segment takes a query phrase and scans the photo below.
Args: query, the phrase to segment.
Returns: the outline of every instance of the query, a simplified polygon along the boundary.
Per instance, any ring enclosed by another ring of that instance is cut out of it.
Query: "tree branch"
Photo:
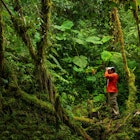
[[[0,0],[5,8],[8,12],[10,15],[11,17],[12,15],[12,13],[4,2],[3,0]]]
[[[28,48],[31,56],[34,61],[36,60],[36,55],[32,41],[30,37],[27,32],[28,28],[29,27],[26,27],[24,22],[23,15],[21,13],[21,7],[19,1],[17,0],[16,1],[14,4],[20,8],[20,12],[17,8],[16,10],[16,7],[14,8],[15,12],[19,13],[20,14],[17,14],[21,16],[18,18],[13,16],[11,11],[9,10],[7,6],[4,2],[5,1],[1,0],[2,3],[10,15],[11,17],[11,19],[13,23],[15,30],[17,33],[22,39],[25,44]]]
[[[14,10],[17,14],[18,13],[19,18],[12,18],[13,24],[15,28],[16,31],[22,39],[25,44],[28,48],[31,56],[34,61],[36,61],[36,55],[35,50],[33,45],[32,40],[28,33],[27,32],[28,28],[25,24],[23,14],[22,8],[21,8],[19,0],[15,0],[13,4],[14,8]]]
[[[42,21],[41,27],[41,31],[40,33],[41,39],[38,44],[37,49],[38,49],[38,53],[39,61],[44,61],[44,58],[45,50],[48,46],[48,36],[49,26],[51,11],[51,1],[49,0],[41,0],[41,7],[42,7],[41,9],[41,13],[40,13]]]

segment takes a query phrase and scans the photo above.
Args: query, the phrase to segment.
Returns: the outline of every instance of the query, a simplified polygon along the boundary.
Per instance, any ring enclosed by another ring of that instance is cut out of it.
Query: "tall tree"
[[[115,20],[115,25],[114,27],[116,32],[117,30],[117,34],[114,35],[118,35],[114,37],[119,39],[117,39],[118,41],[119,44],[120,42],[122,56],[123,60],[124,68],[128,82],[128,86],[129,92],[127,103],[127,112],[133,112],[135,109],[136,93],[135,78],[135,76],[132,70],[131,72],[130,69],[128,67],[127,60],[125,52],[125,48],[124,41],[123,33],[120,20],[119,18],[118,9],[115,7],[114,7],[111,13],[112,13],[113,19],[114,19],[113,23]]]

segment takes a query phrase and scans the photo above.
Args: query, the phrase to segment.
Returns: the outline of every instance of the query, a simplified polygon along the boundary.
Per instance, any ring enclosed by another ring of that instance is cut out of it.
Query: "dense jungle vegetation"
[[[140,30],[139,26],[140,4],[140,0],[0,0],[0,139],[3,140],[139,140],[140,130],[140,66]],[[106,88],[106,80],[104,76],[105,67],[114,66],[119,76],[118,89],[119,87],[118,101],[121,117],[115,121],[110,118],[110,110],[107,103]]]

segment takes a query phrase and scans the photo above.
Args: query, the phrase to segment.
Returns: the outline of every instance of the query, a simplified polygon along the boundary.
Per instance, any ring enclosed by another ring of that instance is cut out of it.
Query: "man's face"
[[[111,74],[112,72],[112,70],[110,69],[108,69],[108,73]]]

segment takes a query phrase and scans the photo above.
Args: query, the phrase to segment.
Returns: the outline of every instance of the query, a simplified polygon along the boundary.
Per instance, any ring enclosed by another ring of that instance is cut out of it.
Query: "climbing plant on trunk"
[[[124,68],[128,82],[128,90],[129,88],[128,100],[126,102],[127,108],[127,112],[133,112],[135,109],[136,93],[135,79],[135,75],[134,75],[133,71],[131,71],[128,67],[127,60],[125,52],[125,48],[124,41],[123,33],[122,29],[121,24],[118,13],[118,10],[115,6],[112,10],[112,13],[111,11],[113,18],[114,16],[115,24],[115,31],[116,29],[118,33],[117,35],[118,41],[120,44],[122,56],[124,67]]]

